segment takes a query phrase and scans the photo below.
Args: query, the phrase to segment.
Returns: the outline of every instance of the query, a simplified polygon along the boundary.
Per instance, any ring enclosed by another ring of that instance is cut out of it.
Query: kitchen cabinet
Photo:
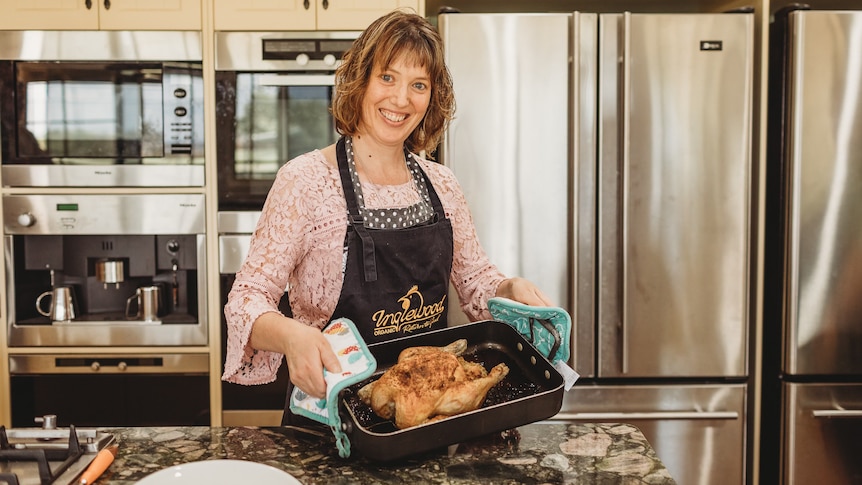
[[[378,17],[396,8],[407,8],[424,14],[424,0],[213,0],[214,30],[223,31],[235,30],[241,31],[318,30],[362,30]]]
[[[0,0],[0,30],[201,30],[201,0]]]

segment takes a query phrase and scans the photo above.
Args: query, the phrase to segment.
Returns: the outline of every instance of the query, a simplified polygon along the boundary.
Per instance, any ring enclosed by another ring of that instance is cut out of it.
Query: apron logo
[[[379,310],[373,314],[372,319],[374,323],[374,335],[379,336],[401,332],[410,333],[424,329],[429,329],[438,322],[445,311],[445,294],[439,301],[426,304],[423,296],[415,284],[408,292],[397,300],[401,306],[402,310],[388,313],[384,310]]]

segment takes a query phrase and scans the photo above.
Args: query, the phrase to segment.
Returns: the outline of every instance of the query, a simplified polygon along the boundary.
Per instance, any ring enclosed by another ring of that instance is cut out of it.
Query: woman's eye
[[[390,82],[393,80],[393,76],[389,74],[382,74],[381,77],[382,80],[386,82]]]
[[[413,84],[414,88],[415,89],[419,90],[423,90],[427,89],[427,85],[423,82],[417,82]]]

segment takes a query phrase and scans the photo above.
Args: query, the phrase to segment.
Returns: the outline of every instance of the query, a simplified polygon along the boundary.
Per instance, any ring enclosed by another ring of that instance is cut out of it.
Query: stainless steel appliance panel
[[[570,309],[569,233],[572,226],[569,198],[570,182],[569,122],[570,112],[570,33],[571,15],[561,14],[451,14],[438,17],[449,67],[452,72],[458,111],[442,143],[441,161],[453,170],[463,188],[473,215],[479,238],[490,258],[506,274],[523,276],[538,283],[551,300]]]
[[[205,234],[205,200],[202,194],[147,194],[137,195],[6,195],[3,199],[4,234],[38,235],[61,234],[197,234]]]
[[[751,220],[751,121],[753,74],[753,16],[748,14],[634,14],[600,15],[600,131],[599,368],[599,376],[668,377],[746,376],[747,370],[748,310]]]
[[[238,272],[248,253],[251,237],[260,216],[260,212],[250,211],[224,211],[217,214],[219,249],[219,273],[225,275],[234,274]]]
[[[862,384],[784,383],[785,404],[782,411],[786,430],[783,435],[784,451],[781,483],[789,485],[818,483],[841,484],[862,483],[862,463],[859,459],[859,437],[862,433]]]
[[[596,422],[631,423],[641,430],[677,482],[681,484],[709,484],[746,483],[746,439],[745,414],[747,394],[745,384],[719,385],[688,385],[684,384],[664,385],[633,385],[629,386],[580,384],[566,394],[561,411],[553,420]]]
[[[116,31],[100,30],[98,31],[0,31],[0,59],[11,59],[35,61],[53,61],[57,60],[78,61],[110,61],[120,59],[135,61],[202,61],[201,33],[197,31]]]
[[[787,140],[787,187],[785,249],[785,372],[796,375],[817,374],[862,375],[862,302],[858,295],[862,282],[862,139],[859,135],[862,124],[862,56],[858,48],[862,43],[862,12],[795,11],[789,15],[790,50],[789,55]]]

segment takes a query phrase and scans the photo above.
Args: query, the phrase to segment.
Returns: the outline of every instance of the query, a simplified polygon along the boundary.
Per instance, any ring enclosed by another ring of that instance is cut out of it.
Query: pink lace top
[[[261,384],[273,381],[283,356],[278,353],[252,349],[248,343],[253,322],[265,312],[278,312],[278,302],[287,287],[294,319],[322,329],[328,322],[340,296],[342,282],[343,248],[348,221],[346,205],[337,168],[328,163],[321,151],[313,151],[290,160],[279,170],[251,241],[248,256],[237,275],[224,310],[228,327],[227,350],[223,380],[242,384]],[[462,309],[471,320],[490,319],[486,304],[505,277],[489,260],[478,240],[464,194],[453,173],[447,167],[416,157],[433,185],[453,226],[454,252],[451,281],[458,294]],[[413,179],[404,184],[391,186],[363,183],[365,204],[369,209],[406,207],[420,201]]]

